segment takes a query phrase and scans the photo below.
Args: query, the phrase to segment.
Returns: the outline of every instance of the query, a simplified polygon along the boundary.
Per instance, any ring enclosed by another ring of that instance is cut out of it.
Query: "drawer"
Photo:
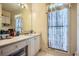
[[[24,41],[18,42],[16,45],[16,47],[18,50],[25,47],[27,44],[25,43],[27,43],[25,39]]]
[[[24,41],[19,42],[9,45],[6,46],[1,48],[1,55],[5,56],[10,54],[20,49],[25,47],[27,44],[25,43],[27,43],[24,39]]]
[[[37,36],[36,39],[40,39],[40,36]]]
[[[10,54],[17,50],[16,45],[17,44],[11,44],[13,45],[9,45],[5,47],[1,48],[1,52],[3,56],[9,55]]]
[[[26,40],[26,45],[29,45],[29,39]]]

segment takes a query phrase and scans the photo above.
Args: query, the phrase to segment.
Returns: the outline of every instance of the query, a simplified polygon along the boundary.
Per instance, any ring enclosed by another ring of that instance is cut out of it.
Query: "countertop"
[[[39,35],[41,34],[31,34],[27,35],[21,35],[14,37],[13,37],[10,39],[0,40],[0,47],[2,47],[6,45],[18,42],[24,40],[34,37]]]

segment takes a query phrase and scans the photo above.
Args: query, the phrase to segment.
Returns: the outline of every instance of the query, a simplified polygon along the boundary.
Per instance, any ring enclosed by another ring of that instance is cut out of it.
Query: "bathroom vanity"
[[[30,34],[28,35],[22,35],[14,37],[10,39],[0,40],[0,56],[32,56],[36,55],[36,54],[40,49],[40,34]]]

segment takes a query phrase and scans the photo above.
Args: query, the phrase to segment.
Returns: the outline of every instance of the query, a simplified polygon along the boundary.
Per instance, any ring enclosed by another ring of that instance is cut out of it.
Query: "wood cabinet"
[[[30,56],[34,56],[40,49],[40,36],[35,36],[37,37],[34,37],[30,39],[29,40],[30,44],[29,45],[28,51],[29,49],[29,54]]]
[[[10,24],[10,17],[6,16],[2,16],[2,23],[6,24]]]
[[[2,23],[6,24],[10,24],[11,13],[9,11],[3,10],[2,11]]]

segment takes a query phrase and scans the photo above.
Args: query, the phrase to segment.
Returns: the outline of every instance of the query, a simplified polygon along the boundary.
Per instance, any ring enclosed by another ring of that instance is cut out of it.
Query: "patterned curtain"
[[[17,32],[21,33],[22,31],[22,18],[19,16],[17,16],[16,19],[16,32]]]
[[[68,8],[65,8],[60,10],[56,10],[53,12],[49,12],[48,15],[48,34],[49,46],[50,48],[54,48],[66,51],[68,51],[68,46],[67,48],[68,44],[68,35],[67,37],[68,31]]]

